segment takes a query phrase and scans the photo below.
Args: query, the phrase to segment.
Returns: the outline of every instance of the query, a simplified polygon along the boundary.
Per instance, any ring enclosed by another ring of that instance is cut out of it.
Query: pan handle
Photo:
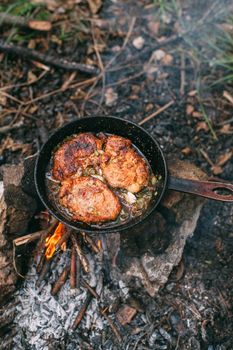
[[[224,182],[212,181],[202,181],[186,179],[179,178],[172,176],[168,176],[168,188],[176,191],[189,193],[198,195],[203,197],[221,201],[229,202],[233,202],[233,184],[228,183]],[[228,194],[221,194],[216,191],[219,190],[226,190],[223,192],[228,192]]]

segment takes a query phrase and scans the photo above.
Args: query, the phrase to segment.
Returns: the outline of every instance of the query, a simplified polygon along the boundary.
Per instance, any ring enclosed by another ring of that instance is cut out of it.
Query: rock
[[[166,55],[165,51],[164,51],[160,49],[156,50],[152,53],[150,60],[151,61],[158,61],[162,60],[165,56]]]
[[[35,198],[34,199],[23,191],[23,181],[24,175],[28,172],[23,163],[18,165],[4,165],[1,167],[1,171],[3,179],[3,194],[5,203],[7,210],[7,221],[5,230],[7,231],[7,236],[16,236],[23,235],[26,231],[30,220],[35,212],[37,206]],[[33,177],[30,181],[34,182]]]
[[[118,279],[121,278],[130,289],[131,284],[135,289],[135,277],[143,289],[144,288],[152,298],[167,281],[170,274],[174,267],[178,265],[181,260],[184,248],[187,238],[192,236],[197,224],[201,209],[205,201],[202,197],[186,194],[174,191],[166,191],[160,207],[157,211],[146,220],[133,228],[128,232],[120,234],[112,234],[108,235],[110,254],[111,258],[115,257],[116,265],[112,269],[112,278]],[[173,160],[168,162],[169,171],[171,175],[189,179],[206,180],[208,176],[191,163],[177,160]],[[115,244],[113,246],[113,251],[111,251],[111,245],[114,240]]]
[[[133,45],[136,49],[141,50],[144,45],[145,41],[143,37],[140,36],[140,37],[135,38],[133,41]]]
[[[6,296],[14,291],[18,276],[13,265],[14,263],[14,259],[12,245],[12,240],[16,237],[25,234],[27,231],[28,225],[35,212],[37,206],[36,199],[32,197],[23,191],[23,187],[30,192],[32,187],[30,183],[34,183],[33,178],[33,166],[31,170],[24,163],[16,165],[3,165],[0,169],[2,181],[0,181],[0,215],[1,219],[0,226],[0,303],[4,300]]]

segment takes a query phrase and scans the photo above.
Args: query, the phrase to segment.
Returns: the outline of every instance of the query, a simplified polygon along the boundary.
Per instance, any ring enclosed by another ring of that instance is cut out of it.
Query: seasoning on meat
[[[89,133],[80,133],[82,134],[76,135],[67,141],[62,144],[54,154],[53,163],[53,177],[61,181],[75,174],[81,175],[84,170],[89,166],[94,166],[98,164],[100,158],[98,152],[102,147],[103,141],[99,139],[93,135]]]
[[[63,181],[59,195],[61,205],[67,208],[72,215],[73,220],[76,220],[88,223],[97,223],[115,220],[121,211],[121,205],[118,198],[108,187],[108,186],[98,179],[87,176],[80,176],[82,177],[73,178]]]
[[[133,193],[139,192],[143,187],[147,186],[149,178],[149,171],[147,165],[145,161],[131,146],[131,141],[125,138],[118,136],[113,135],[113,136],[108,137],[105,147],[105,152],[103,156],[102,155],[101,167],[104,177],[110,186],[114,188],[123,188]]]

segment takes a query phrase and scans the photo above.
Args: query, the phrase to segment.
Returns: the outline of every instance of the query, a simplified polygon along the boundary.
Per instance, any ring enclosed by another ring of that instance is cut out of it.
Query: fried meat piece
[[[70,139],[62,144],[57,150],[54,154],[53,163],[53,177],[61,181],[77,173],[77,172],[81,175],[84,170],[90,165],[94,166],[99,163],[99,156],[98,152],[102,147],[103,141],[99,139],[93,135],[89,133],[82,133],[75,136]]]
[[[67,208],[72,215],[73,220],[81,221],[87,223],[97,223],[115,220],[121,211],[121,205],[117,196],[109,189],[107,185],[98,179],[88,176],[83,176],[76,178],[71,178],[63,181],[59,194],[61,206],[62,205]]]
[[[132,143],[130,140],[120,136],[114,135],[112,135],[107,138],[105,146],[105,151],[107,155],[111,156],[115,156],[121,153],[121,151],[124,151],[131,147]]]
[[[131,141],[122,137],[116,136],[110,136],[107,141],[105,147],[105,152],[103,156],[102,155],[101,167],[104,177],[110,186],[114,188],[122,188],[126,189],[131,192],[136,193],[140,191],[144,187],[148,184],[149,173],[147,165],[145,161],[131,146]]]

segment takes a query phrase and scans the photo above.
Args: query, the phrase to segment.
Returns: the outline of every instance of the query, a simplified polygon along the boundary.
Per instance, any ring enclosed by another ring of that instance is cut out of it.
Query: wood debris
[[[136,315],[137,311],[136,309],[131,307],[127,305],[122,306],[124,307],[119,308],[121,309],[117,312],[117,318],[120,324],[124,326],[125,325],[131,322],[131,321],[135,315]]]

